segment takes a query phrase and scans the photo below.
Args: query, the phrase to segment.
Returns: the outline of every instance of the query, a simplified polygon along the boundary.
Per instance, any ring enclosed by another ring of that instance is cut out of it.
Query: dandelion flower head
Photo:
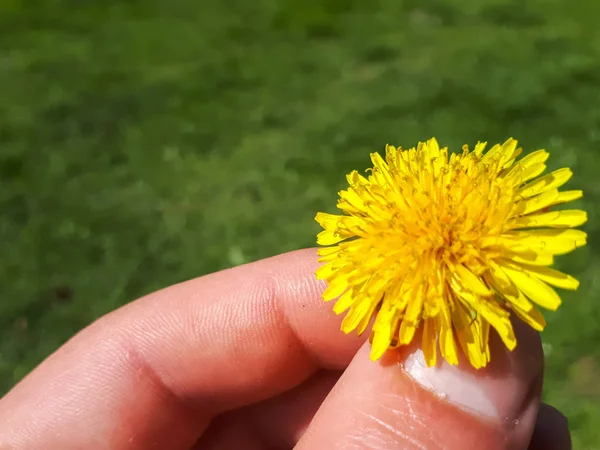
[[[555,255],[567,254],[586,243],[586,233],[573,229],[587,221],[586,212],[579,210],[552,210],[553,206],[576,200],[583,195],[580,190],[558,191],[572,176],[571,169],[563,168],[543,176],[549,154],[541,149],[518,159],[522,151],[513,138],[486,151],[486,143],[478,143],[472,151],[464,145],[462,153],[451,154],[432,139],[408,150],[387,145],[384,159],[377,153],[370,154],[373,165],[366,177],[353,170],[347,177],[348,188],[340,192],[337,206],[344,214],[317,213],[316,219],[323,229],[318,236],[320,263],[316,276],[327,281],[324,300],[337,300],[333,310],[338,314],[346,313],[341,326],[342,331],[363,333],[372,321],[371,359],[378,360],[387,349],[408,344],[419,336],[427,365],[436,365],[438,351],[449,364],[458,364],[460,349],[474,368],[485,367],[490,360],[489,338],[492,327],[510,351],[517,345],[511,319],[513,314],[536,330],[542,331],[546,324],[538,306],[551,310],[559,308],[561,299],[553,288],[578,289],[578,280],[551,268]]]

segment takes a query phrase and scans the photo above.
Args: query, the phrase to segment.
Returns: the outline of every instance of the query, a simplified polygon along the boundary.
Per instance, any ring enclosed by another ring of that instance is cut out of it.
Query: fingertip
[[[428,367],[424,360],[423,353],[416,345],[399,350],[399,358],[406,374],[423,387],[459,408],[481,419],[508,426],[522,417],[533,402],[536,410],[541,388],[543,369],[543,354],[539,334],[521,322],[515,320],[514,327],[518,342],[517,347],[511,351],[506,348],[494,332],[490,337],[492,360],[485,368],[475,370],[461,353],[459,366],[453,366],[442,360],[434,367]]]
[[[381,360],[375,363],[370,361],[368,344],[361,349],[316,415],[299,448],[344,448],[352,443],[379,449],[401,446],[405,448],[488,449],[527,448],[533,430],[540,399],[543,362],[539,335],[517,323],[515,327],[519,344],[514,351],[508,351],[497,342],[493,344],[491,363],[485,369],[476,370],[462,362],[458,367],[443,363],[434,368],[426,365],[418,341],[410,346],[387,352]],[[496,335],[494,341],[500,341]]]

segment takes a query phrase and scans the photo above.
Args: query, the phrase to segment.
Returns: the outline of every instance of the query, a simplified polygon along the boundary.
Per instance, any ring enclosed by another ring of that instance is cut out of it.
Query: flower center
[[[390,224],[390,229],[396,236],[399,244],[410,248],[411,261],[409,265],[415,267],[419,259],[427,256],[437,266],[443,265],[451,267],[458,264],[464,264],[477,274],[485,271],[485,254],[481,244],[482,238],[500,235],[510,211],[512,189],[499,178],[491,176],[490,166],[483,166],[475,155],[468,155],[468,161],[462,161],[459,157],[454,164],[446,164],[438,171],[419,171],[426,176],[410,177],[406,184],[401,184],[401,196],[404,202],[395,206],[404,213]]]

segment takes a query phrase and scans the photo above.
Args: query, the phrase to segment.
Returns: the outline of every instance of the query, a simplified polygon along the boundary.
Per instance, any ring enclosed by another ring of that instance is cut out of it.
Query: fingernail
[[[519,343],[516,349],[511,352],[497,342],[491,343],[491,361],[485,369],[476,370],[464,362],[455,367],[444,362],[435,367],[428,367],[425,362],[423,352],[417,348],[401,362],[406,373],[420,385],[442,399],[476,416],[506,422],[516,422],[534,397],[539,394],[537,387],[541,384],[542,354],[539,336],[535,331],[516,325],[515,330]]]

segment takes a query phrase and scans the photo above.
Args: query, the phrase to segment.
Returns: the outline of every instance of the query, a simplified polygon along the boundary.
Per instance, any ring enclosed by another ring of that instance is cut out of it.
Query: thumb
[[[421,351],[414,346],[388,352],[379,363],[370,362],[368,343],[363,346],[320,408],[299,443],[296,449],[346,449],[355,448],[384,449],[398,448],[409,449],[526,449],[531,438],[539,405],[542,380],[543,356],[538,333],[518,322],[514,327],[518,340],[518,347],[512,352],[505,349],[495,335],[490,340],[492,359],[487,368],[476,371],[464,362],[455,367],[444,363],[432,368],[426,366]]]

